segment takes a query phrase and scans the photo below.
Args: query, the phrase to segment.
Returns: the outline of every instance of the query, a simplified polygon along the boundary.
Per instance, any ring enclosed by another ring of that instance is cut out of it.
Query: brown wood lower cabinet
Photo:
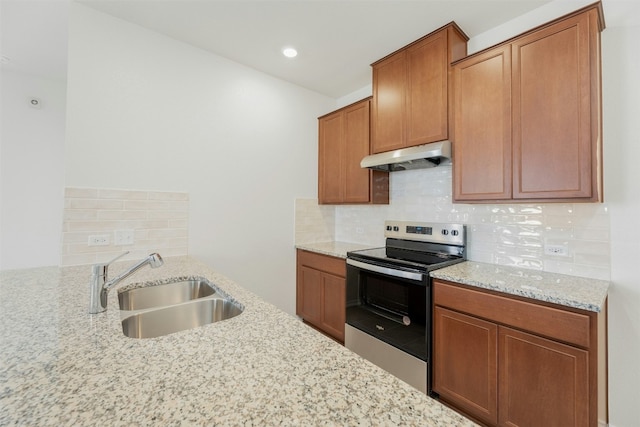
[[[443,400],[454,402],[457,407],[483,421],[492,424],[497,424],[497,325],[477,318],[436,306],[434,311],[435,323],[433,351],[434,351],[434,378],[433,387]]]
[[[500,294],[440,280],[434,281],[433,389],[443,401],[471,417],[490,426],[574,426],[598,426],[598,418],[606,423],[606,310],[599,313],[563,307]]]
[[[346,296],[345,291],[346,264],[344,259],[324,255],[302,250],[297,250],[296,314],[313,326],[342,343],[344,342]]]
[[[505,327],[499,327],[499,398],[499,424],[507,426],[589,426],[589,386],[588,351]]]

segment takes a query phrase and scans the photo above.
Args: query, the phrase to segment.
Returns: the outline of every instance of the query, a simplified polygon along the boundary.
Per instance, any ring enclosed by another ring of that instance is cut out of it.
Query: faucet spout
[[[120,282],[134,273],[141,268],[148,264],[152,268],[157,268],[163,265],[163,260],[161,256],[157,253],[152,253],[144,259],[139,262],[128,269],[118,276],[110,280],[104,284],[104,290],[108,292],[112,288]]]
[[[92,267],[92,274],[90,282],[90,304],[89,313],[94,314],[105,311],[107,307],[107,301],[108,291],[124,279],[128,277],[143,267],[148,264],[152,268],[157,268],[163,265],[163,258],[157,253],[153,253],[131,267],[115,278],[108,280],[108,266],[113,262],[129,252],[126,252],[105,264],[97,264]]]

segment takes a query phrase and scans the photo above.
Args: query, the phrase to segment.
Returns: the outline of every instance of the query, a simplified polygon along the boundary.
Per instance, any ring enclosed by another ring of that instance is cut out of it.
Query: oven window
[[[401,318],[409,315],[409,292],[408,285],[398,284],[391,283],[388,278],[382,278],[378,276],[371,276],[367,278],[366,284],[361,289],[362,293],[361,297],[365,305],[369,305],[373,307],[388,311],[395,314]]]

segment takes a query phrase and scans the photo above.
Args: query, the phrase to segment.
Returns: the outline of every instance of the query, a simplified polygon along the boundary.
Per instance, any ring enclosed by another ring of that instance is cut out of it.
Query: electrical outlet
[[[544,247],[544,252],[546,255],[559,256],[567,256],[568,254],[568,248],[566,244],[546,244]]]
[[[108,246],[110,242],[109,241],[109,235],[90,235],[88,239],[88,246]]]
[[[124,245],[133,245],[134,243],[134,230],[116,230],[115,233],[115,240],[114,244],[119,246]]]

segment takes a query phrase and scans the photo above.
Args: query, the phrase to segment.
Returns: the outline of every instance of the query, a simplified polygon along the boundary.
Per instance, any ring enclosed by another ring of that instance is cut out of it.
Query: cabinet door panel
[[[407,136],[406,146],[413,146],[446,139],[448,135],[448,74],[447,31],[441,32],[412,47],[407,50],[407,74],[408,78],[407,109]]]
[[[360,168],[360,161],[369,154],[370,149],[369,126],[370,102],[364,102],[345,111],[345,181],[344,201],[348,203],[366,203],[370,201],[370,178],[371,172],[367,169]]]
[[[340,341],[344,342],[344,337],[346,314],[346,308],[345,279],[343,278],[327,274],[323,274],[323,324],[326,331]]]
[[[499,327],[499,426],[567,426],[589,426],[589,397],[588,352],[570,346],[504,327]]]
[[[513,42],[513,79],[514,171],[514,198],[559,198],[592,197],[592,172],[591,99],[591,82],[589,34],[589,21],[587,15],[581,15],[564,21]]]
[[[319,118],[318,201],[322,204],[340,204],[344,203],[359,204],[373,203],[378,204],[389,204],[389,173],[360,168],[360,163],[363,158],[370,154],[370,120],[371,100],[367,98]]]
[[[490,51],[466,61],[457,64],[453,69],[455,107],[454,109],[454,200],[494,200],[511,199],[511,69],[510,46],[504,46]]]
[[[402,52],[374,66],[373,73],[372,146],[372,153],[384,152],[404,147],[405,125],[404,120],[406,105],[405,95],[406,87],[406,53]]]
[[[342,202],[343,196],[342,181],[343,183],[342,163],[344,155],[343,150],[344,117],[340,111],[319,121],[319,198],[322,203],[337,203]]]
[[[493,323],[436,306],[434,313],[434,333],[433,388],[440,396],[471,415],[491,424],[496,425],[497,418],[497,325]]]
[[[322,318],[321,307],[323,282],[322,277],[322,272],[305,266],[299,266],[298,272],[297,289],[297,314],[309,322],[315,324],[320,324]]]

